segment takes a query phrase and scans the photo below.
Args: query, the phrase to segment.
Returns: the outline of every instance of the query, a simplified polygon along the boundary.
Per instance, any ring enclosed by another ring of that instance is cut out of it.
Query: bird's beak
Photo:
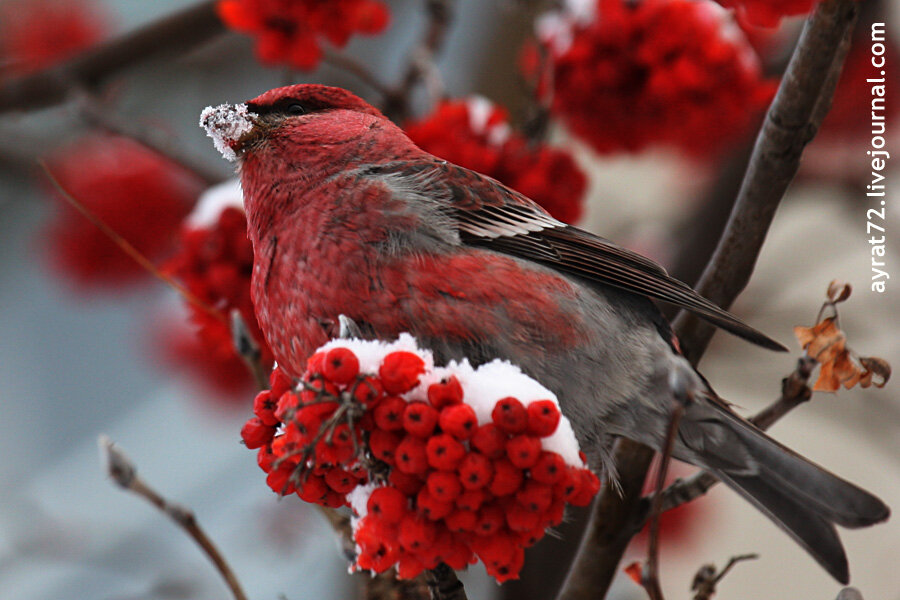
[[[214,107],[208,107],[202,111],[199,125],[207,131],[207,135],[213,139],[215,146],[228,161],[236,161],[241,155],[243,151],[258,135],[258,131],[255,114],[250,112],[246,104],[224,104]]]

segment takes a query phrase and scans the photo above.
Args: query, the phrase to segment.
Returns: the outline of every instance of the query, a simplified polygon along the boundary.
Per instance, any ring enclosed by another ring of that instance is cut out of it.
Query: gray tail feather
[[[838,581],[846,583],[849,577],[846,556],[833,524],[851,528],[863,527],[887,520],[891,510],[877,497],[829,472],[782,445],[726,408],[710,402],[718,418],[703,421],[724,425],[731,432],[729,444],[740,440],[741,451],[726,454],[737,458],[744,457],[732,463],[713,449],[707,449],[705,462],[710,470],[762,511],[801,545]],[[710,450],[720,455],[715,458],[708,456]]]

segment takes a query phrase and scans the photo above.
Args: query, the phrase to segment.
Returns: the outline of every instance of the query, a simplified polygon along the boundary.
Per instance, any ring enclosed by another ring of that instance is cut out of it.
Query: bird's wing
[[[704,298],[684,283],[669,276],[663,267],[653,261],[603,238],[556,220],[536,203],[493,179],[438,159],[391,162],[366,168],[366,175],[381,179],[396,193],[429,199],[444,207],[455,224],[462,243],[489,249],[547,265],[557,270],[590,281],[615,287],[681,307],[728,331],[766,348],[784,351],[785,347]]]

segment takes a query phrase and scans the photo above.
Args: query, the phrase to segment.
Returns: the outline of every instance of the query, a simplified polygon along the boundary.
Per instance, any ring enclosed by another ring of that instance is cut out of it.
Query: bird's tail
[[[846,584],[849,578],[847,560],[834,524],[852,528],[864,527],[886,520],[891,511],[880,499],[804,458],[776,441],[726,408],[713,402],[700,402],[689,406],[681,426],[679,438],[689,452],[687,460],[707,469],[757,507],[795,540],[838,581]],[[699,447],[690,441],[702,442]]]

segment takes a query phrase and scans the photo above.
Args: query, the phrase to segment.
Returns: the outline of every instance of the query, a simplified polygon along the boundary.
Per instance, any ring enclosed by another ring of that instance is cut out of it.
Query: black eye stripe
[[[289,98],[284,98],[272,105],[266,105],[248,104],[248,109],[255,114],[263,116],[264,115],[279,114],[287,116],[299,116],[313,111],[314,109],[307,104],[298,100]]]

